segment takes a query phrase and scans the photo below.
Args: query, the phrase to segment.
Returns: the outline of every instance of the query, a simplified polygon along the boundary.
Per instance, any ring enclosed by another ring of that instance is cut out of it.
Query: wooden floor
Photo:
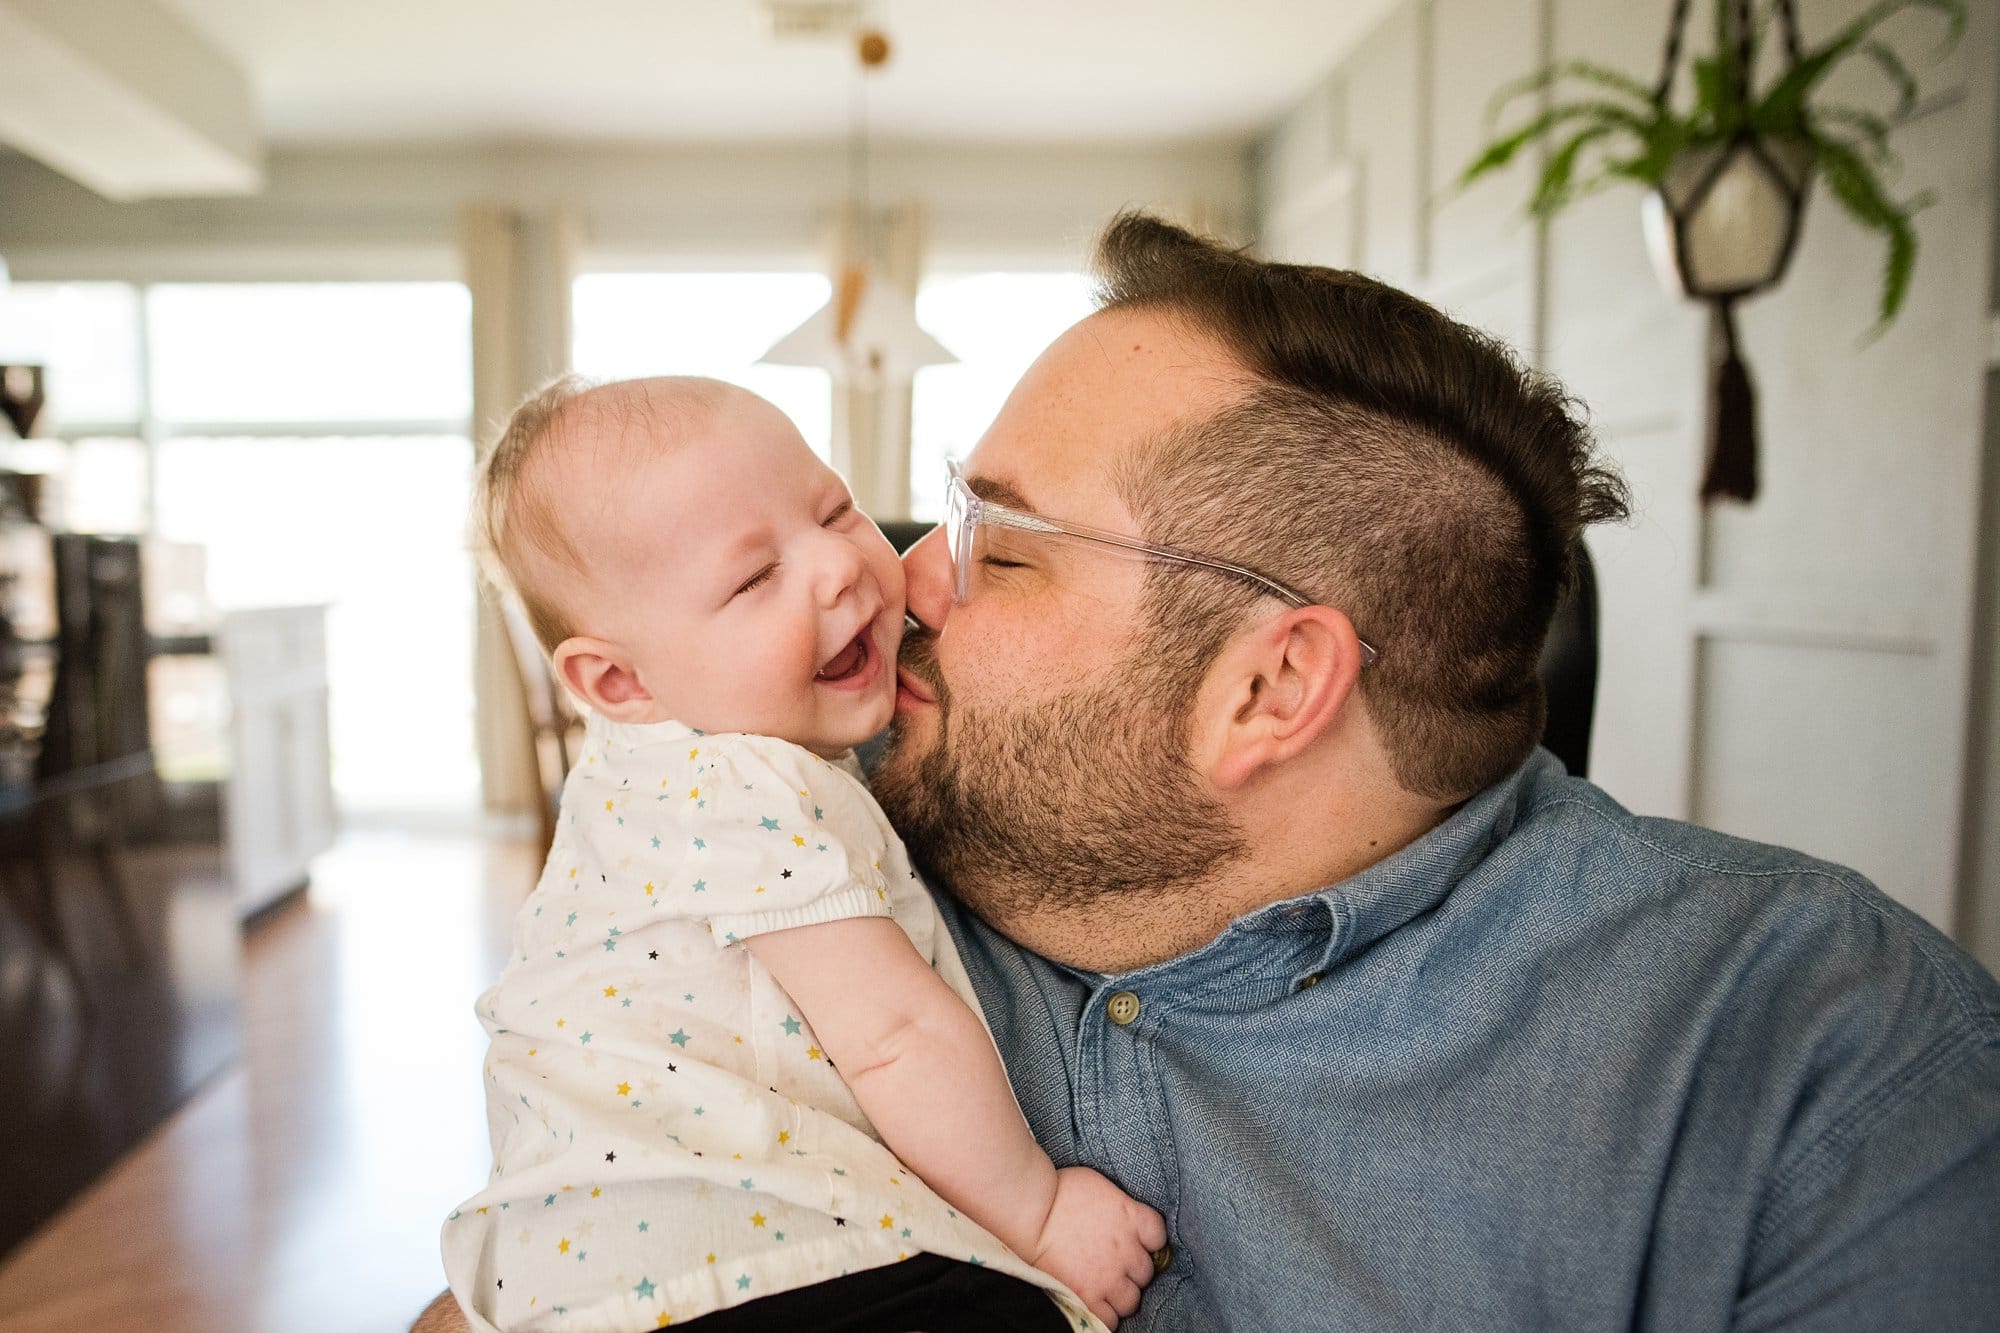
[[[442,1286],[437,1231],[448,1209],[483,1183],[489,1158],[479,1072],[485,1041],[470,1006],[504,959],[509,921],[540,867],[530,840],[466,832],[351,831],[315,865],[313,889],[255,929],[246,944],[243,975],[244,1061],[216,1080],[0,1267],[0,1333],[141,1329],[154,1333],[380,1333],[402,1329]]]

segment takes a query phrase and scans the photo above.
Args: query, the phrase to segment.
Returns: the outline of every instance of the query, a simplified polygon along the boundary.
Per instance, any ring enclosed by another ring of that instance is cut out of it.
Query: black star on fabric
[[[677,1065],[670,1062],[667,1066],[668,1072],[677,1072]]]
[[[657,950],[649,952],[648,956],[649,960],[657,960],[659,956]]]
[[[836,1216],[834,1219],[837,1227],[845,1227],[847,1223],[845,1218]]]
[[[496,1287],[504,1290],[504,1279],[496,1281]]]
[[[605,1155],[605,1159],[608,1163],[615,1162],[615,1152],[607,1152]]]
[[[781,872],[781,878],[787,879],[791,878],[793,872],[789,869],[783,869]]]

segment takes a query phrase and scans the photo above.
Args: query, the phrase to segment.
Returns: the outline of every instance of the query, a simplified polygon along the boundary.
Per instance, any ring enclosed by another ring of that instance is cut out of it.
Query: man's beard
[[[1198,884],[1246,850],[1221,805],[1200,788],[1186,758],[1193,690],[1147,662],[1143,650],[1128,657],[1116,681],[1010,709],[955,708],[936,665],[933,632],[913,630],[904,639],[902,665],[935,691],[938,734],[930,751],[918,755],[905,718],[894,722],[888,747],[872,774],[873,791],[927,877],[950,888],[995,926],[1047,909],[1084,907],[1114,895],[1161,894]]]

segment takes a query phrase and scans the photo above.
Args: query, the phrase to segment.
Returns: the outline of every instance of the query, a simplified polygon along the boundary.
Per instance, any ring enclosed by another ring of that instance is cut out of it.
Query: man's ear
[[[616,644],[600,639],[578,636],[561,641],[551,655],[556,677],[594,711],[613,721],[640,722],[655,720],[655,701],[638,675],[629,655]]]
[[[1197,757],[1212,782],[1220,789],[1236,788],[1269,767],[1290,760],[1323,736],[1337,722],[1354,689],[1363,651],[1347,616],[1329,607],[1311,606],[1292,610],[1238,636],[1219,654],[1202,692],[1203,720]]]

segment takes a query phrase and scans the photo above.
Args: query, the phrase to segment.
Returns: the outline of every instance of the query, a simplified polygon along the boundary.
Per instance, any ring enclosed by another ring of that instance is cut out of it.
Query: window
[[[932,277],[920,286],[917,302],[918,322],[953,351],[959,363],[922,369],[915,378],[911,423],[911,516],[934,521],[942,516],[945,459],[965,456],[981,436],[1023,372],[1058,335],[1094,309],[1088,278],[1077,272],[990,272]]]
[[[470,300],[458,283],[13,284],[0,294],[0,358],[46,364],[50,438],[0,446],[0,463],[50,473],[55,496],[43,517],[71,530],[137,533],[202,547],[202,557],[170,547],[148,580],[185,584],[204,565],[207,596],[219,608],[326,602],[334,785],[344,807],[475,809],[478,787],[472,699],[473,573],[463,536],[471,469]],[[215,757],[173,754],[173,719],[197,705],[172,687],[159,703],[161,766],[170,778],[212,776]],[[153,665],[156,696],[165,677],[192,681],[200,660],[164,658]]]
[[[823,458],[829,455],[831,432],[831,384],[826,372],[802,367],[761,366],[754,363],[770,346],[826,303],[832,290],[824,274],[804,272],[755,273],[605,273],[580,276],[573,285],[573,367],[591,379],[606,380],[666,374],[704,375],[741,385],[771,401],[792,419],[809,445]]]

